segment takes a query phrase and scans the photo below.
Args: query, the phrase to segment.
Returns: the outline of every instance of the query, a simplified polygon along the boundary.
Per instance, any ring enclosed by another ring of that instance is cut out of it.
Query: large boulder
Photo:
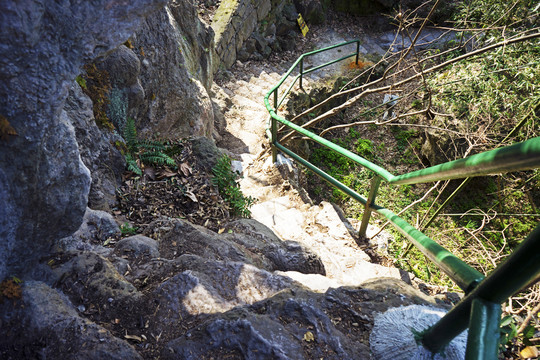
[[[112,2],[107,0],[58,2],[39,0],[28,2],[5,0],[0,3],[0,90],[0,110],[2,129],[0,144],[0,279],[9,273],[22,273],[39,257],[49,250],[56,239],[70,234],[79,227],[86,208],[90,182],[90,174],[80,157],[74,130],[63,108],[69,88],[83,65],[126,40],[140,24],[141,19],[164,4],[163,0],[136,0],[128,2]]]
[[[149,236],[158,240],[161,257],[167,259],[172,259],[182,254],[191,254],[205,257],[206,259],[221,260],[225,258],[230,261],[241,262],[255,266],[268,271],[297,271],[303,273],[325,274],[325,269],[319,257],[304,246],[292,241],[282,242],[269,228],[255,220],[247,219],[242,219],[223,225],[226,232],[219,234],[204,228],[179,219],[174,220],[156,221],[146,229],[144,235]]]
[[[246,359],[370,359],[369,334],[374,324],[374,317],[390,308],[414,304],[434,304],[431,300],[398,280],[388,279],[380,279],[357,287],[330,289],[324,294],[314,293],[296,288],[284,290],[267,299],[247,306],[237,307],[225,313],[212,314],[203,323],[189,329],[180,336],[169,342],[163,349],[162,356],[166,359],[198,359],[213,356],[220,358],[232,357]]]
[[[81,316],[66,296],[42,282],[30,281],[24,284],[22,291],[22,304],[10,301],[0,302],[0,321],[3,331],[3,335],[0,339],[0,358],[5,359],[79,359],[83,360],[98,359],[142,359],[135,349],[124,340],[115,337],[107,329],[88,320]]]
[[[131,39],[104,58],[95,62],[96,66],[108,74],[111,84],[109,95],[108,116],[118,130],[122,131],[127,117],[133,118],[142,137],[157,135],[162,138],[173,138],[193,136],[212,136],[214,119],[213,107],[208,92],[213,81],[213,66],[214,58],[213,31],[199,20],[195,7],[190,1],[171,0],[167,6],[147,18]]]

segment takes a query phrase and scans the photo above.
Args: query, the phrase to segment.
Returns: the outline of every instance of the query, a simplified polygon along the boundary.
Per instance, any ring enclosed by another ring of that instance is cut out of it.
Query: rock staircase
[[[269,145],[265,133],[269,117],[263,102],[264,95],[276,84],[287,70],[286,65],[274,66],[249,63],[243,64],[238,63],[231,70],[230,79],[214,89],[219,103],[227,105],[222,107],[226,124],[221,130],[221,138],[217,145],[230,152],[231,157],[238,159],[232,163],[243,176],[241,185],[244,195],[258,198],[258,202],[251,208],[253,218],[269,227],[284,241],[290,240],[303,245],[319,255],[325,267],[326,276],[293,272],[282,273],[316,291],[325,291],[330,287],[337,287],[347,285],[357,285],[372,278],[389,277],[404,279],[408,275],[396,269],[386,267],[370,262],[370,258],[356,242],[354,235],[357,231],[343,215],[340,209],[326,202],[314,206],[299,184],[300,180],[299,171],[291,160],[280,154],[276,163],[272,163],[269,152],[262,156],[262,151]],[[388,240],[389,235],[384,233],[370,241],[382,243]],[[309,89],[317,79],[304,79],[304,88]],[[292,81],[288,79],[281,88],[286,89]],[[376,232],[375,228],[370,225],[368,234]]]

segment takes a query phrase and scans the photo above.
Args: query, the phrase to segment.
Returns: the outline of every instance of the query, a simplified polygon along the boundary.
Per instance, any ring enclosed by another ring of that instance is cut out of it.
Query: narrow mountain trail
[[[230,80],[222,83],[220,88],[215,91],[221,93],[222,103],[230,104],[224,111],[226,125],[221,132],[222,139],[218,142],[218,146],[227,149],[236,160],[234,164],[242,173],[241,189],[245,195],[255,197],[259,200],[251,209],[253,218],[269,227],[284,241],[292,241],[303,245],[319,255],[325,267],[326,276],[291,272],[285,274],[313,290],[324,291],[331,287],[347,285],[357,285],[366,280],[383,277],[390,277],[407,280],[408,274],[395,268],[386,267],[372,263],[369,255],[357,244],[355,235],[357,231],[344,216],[340,209],[329,203],[313,204],[301,186],[301,175],[297,167],[291,160],[280,154],[277,163],[273,164],[269,152],[262,156],[261,151],[269,146],[269,142],[265,135],[269,116],[263,102],[264,96],[281,78],[290,64],[275,66],[252,63],[241,64],[237,63],[231,70]],[[304,80],[304,87],[307,91],[318,78]],[[389,235],[383,232],[380,239],[372,239],[372,243],[388,240]],[[287,88],[292,81],[288,78],[282,87]],[[222,97],[228,97],[228,101],[224,101]],[[372,233],[376,230],[370,226]],[[364,248],[370,245],[366,243]]]

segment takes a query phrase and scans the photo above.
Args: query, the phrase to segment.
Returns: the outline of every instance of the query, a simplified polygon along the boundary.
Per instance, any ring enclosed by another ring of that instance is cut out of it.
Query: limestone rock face
[[[19,135],[0,141],[0,277],[10,272],[20,273],[31,263],[49,249],[55,239],[68,235],[77,229],[85,212],[90,182],[90,175],[80,158],[74,130],[62,108],[70,86],[78,73],[81,66],[127,39],[146,15],[163,5],[163,1],[139,0],[127,2],[111,2],[106,0],[58,2],[39,0],[28,2],[8,0],[0,2],[0,50],[0,112]]]
[[[24,284],[22,294],[24,301],[24,306],[8,301],[0,304],[0,319],[5,330],[0,341],[0,355],[5,359],[27,358],[74,359],[142,359],[132,346],[125,341],[114,337],[109,331],[79,315],[67,297],[58,291],[41,282],[29,281]],[[23,336],[15,330],[22,325],[25,329]]]
[[[65,112],[75,129],[75,133],[82,161],[90,171],[92,180],[88,200],[88,207],[97,210],[109,210],[116,202],[116,188],[120,183],[122,173],[125,167],[125,160],[119,150],[113,144],[122,140],[118,134],[106,129],[100,129],[96,124],[93,113],[92,103],[89,97],[83,93],[79,85],[74,82],[69,91],[69,95],[64,106]]]
[[[197,136],[212,137],[214,117],[213,107],[208,92],[213,81],[213,64],[214,50],[212,29],[201,22],[192,3],[188,1],[171,0],[166,7],[148,17],[131,38],[130,43],[131,48],[122,45],[102,60],[97,62],[97,66],[107,71],[110,77],[112,88],[110,94],[109,116],[118,129],[122,130],[127,116],[134,119],[141,136],[155,134],[162,138]]]
[[[231,67],[237,58],[237,56],[245,42],[255,30],[258,24],[265,20],[270,11],[278,5],[282,1],[260,0],[223,0],[214,17],[212,27],[216,34],[216,52],[225,68]]]
[[[429,299],[398,281],[389,279],[381,279],[358,287],[330,289],[324,294],[308,292],[302,289],[294,288],[282,291],[272,297],[248,306],[237,307],[225,313],[210,315],[206,321],[195,328],[190,329],[181,336],[169,342],[163,351],[163,358],[168,359],[197,359],[212,355],[221,358],[235,355],[245,359],[261,359],[265,358],[282,359],[369,359],[370,355],[368,334],[373,325],[373,317],[391,307],[413,304],[429,304]]]

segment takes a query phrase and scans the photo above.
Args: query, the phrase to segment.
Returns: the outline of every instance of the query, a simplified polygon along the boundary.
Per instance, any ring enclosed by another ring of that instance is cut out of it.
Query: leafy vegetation
[[[173,169],[177,168],[176,162],[170,155],[177,151],[177,147],[160,141],[150,140],[138,140],[135,124],[133,118],[128,118],[124,130],[124,139],[126,142],[126,153],[125,151],[126,166],[127,170],[141,176],[142,174],[141,164],[147,165],[168,166]]]
[[[211,182],[217,187],[219,192],[222,197],[229,205],[233,215],[249,218],[251,215],[249,208],[255,203],[256,199],[250,196],[247,197],[242,194],[238,181],[239,175],[232,170],[230,157],[224,155],[218,159],[218,160],[212,171],[214,175]]]
[[[370,79],[348,91],[349,102],[320,111],[319,105],[303,108],[295,114],[302,120],[308,117],[310,128],[335,143],[354,152],[394,173],[399,174],[539,136],[540,89],[538,83],[540,76],[540,52],[537,1],[521,0],[506,2],[491,0],[471,0],[457,3],[454,16],[456,37],[439,49],[416,49],[401,57],[392,55],[379,61],[387,67],[382,78]],[[474,178],[461,187],[461,180],[446,181],[435,184],[396,186],[381,184],[375,203],[390,209],[484,274],[490,273],[538,225],[540,200],[540,173],[537,169],[495,176]],[[531,321],[539,329],[539,320],[536,315],[518,324],[517,314],[532,314],[540,300],[540,286],[536,285],[504,306],[509,317],[503,319],[502,345],[506,356],[515,356],[517,351],[530,343],[531,327],[525,323]],[[310,144],[309,161],[366,197],[372,175],[349,159],[321,146]],[[388,250],[395,263],[426,281],[456,289],[455,285],[418,251],[409,249],[407,241],[389,227],[385,228],[396,236]],[[339,203],[350,217],[360,218],[364,207],[349,200],[345,195],[308,173],[311,195],[317,200],[331,200]],[[401,22],[404,38],[409,34],[408,21],[418,21],[413,12]],[[388,92],[400,94],[395,104],[386,104],[383,99]],[[338,93],[327,97],[326,106],[339,97]],[[441,213],[431,221],[430,217],[444,204]],[[383,219],[374,218],[383,226]]]
[[[122,236],[127,236],[134,235],[137,233],[138,227],[134,227],[132,226],[127,222],[126,222],[120,226],[120,228]]]

